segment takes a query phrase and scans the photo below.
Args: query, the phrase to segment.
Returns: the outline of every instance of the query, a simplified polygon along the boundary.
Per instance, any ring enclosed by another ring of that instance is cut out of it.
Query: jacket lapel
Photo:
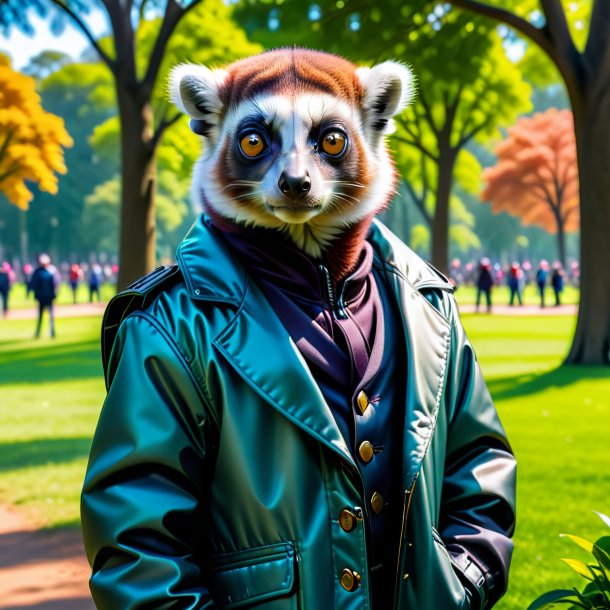
[[[260,290],[250,281],[238,313],[213,343],[238,373],[261,397],[295,424],[353,464],[353,459],[330,410],[297,347]]]
[[[399,381],[406,383],[406,398],[403,441],[404,477],[406,488],[410,488],[419,470],[434,432],[441,401],[444,395],[447,362],[450,351],[451,327],[448,321],[426,298],[421,291],[436,289],[453,293],[454,288],[445,277],[430,267],[418,257],[383,225],[375,220],[370,237],[384,263],[387,278],[399,306],[407,351],[407,368],[406,379]]]
[[[227,361],[254,391],[292,422],[355,466],[353,459],[330,410],[298,349],[263,294],[248,278],[238,259],[225,242],[200,218],[179,248],[177,259],[192,299],[229,303],[237,308],[237,313],[212,342]],[[429,267],[380,223],[374,222],[369,237],[384,265],[386,276],[401,309],[401,320],[407,347],[407,366],[406,379],[397,380],[407,385],[407,398],[404,435],[405,480],[414,479],[424,457],[434,430],[444,388],[445,370],[449,352],[450,326],[446,319],[431,305],[417,288],[438,288],[451,291],[452,287],[440,276],[435,275]]]

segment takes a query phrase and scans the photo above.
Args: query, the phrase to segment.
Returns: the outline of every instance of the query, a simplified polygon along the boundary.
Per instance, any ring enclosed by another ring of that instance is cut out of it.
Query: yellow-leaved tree
[[[44,110],[41,105],[41,99],[37,93],[34,79],[12,69],[8,58],[0,54],[0,190],[10,202],[22,209],[26,209],[33,196],[25,182],[36,183],[40,190],[55,194],[58,187],[57,173],[66,174],[63,148],[72,146],[73,142],[64,125],[63,119]]]

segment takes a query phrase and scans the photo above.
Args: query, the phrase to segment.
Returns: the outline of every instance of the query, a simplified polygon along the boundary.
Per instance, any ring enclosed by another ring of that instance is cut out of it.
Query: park
[[[395,197],[380,218],[390,229],[452,281],[461,318],[517,461],[517,518],[509,586],[497,610],[526,610],[544,593],[560,590],[533,608],[555,607],[610,608],[610,499],[610,170],[610,89],[610,7],[602,0],[399,2],[256,0],[127,1],[9,0],[0,6],[0,291],[6,286],[0,313],[0,520],[0,609],[93,610],[87,583],[90,573],[81,540],[80,496],[94,433],[106,392],[99,339],[105,307],[115,294],[161,264],[172,265],[178,245],[200,212],[190,195],[192,169],[200,153],[200,139],[167,99],[168,74],[183,61],[219,67],[268,49],[293,45],[335,52],[363,66],[390,59],[409,65],[416,76],[418,90],[388,139],[399,177]],[[41,267],[53,280],[54,327],[40,302],[34,277]],[[68,34],[81,43],[79,53],[60,44]],[[44,46],[25,52],[25,40],[41,40]]]

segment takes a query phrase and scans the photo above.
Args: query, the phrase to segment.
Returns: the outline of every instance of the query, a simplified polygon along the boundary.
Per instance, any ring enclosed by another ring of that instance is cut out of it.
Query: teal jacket
[[[82,496],[82,521],[85,547],[92,567],[91,590],[97,607],[102,610],[255,608],[259,610],[370,610],[367,556],[366,505],[359,469],[300,353],[264,297],[224,241],[200,217],[178,249],[176,266],[157,271],[114,299],[106,311],[103,333],[107,395],[95,434]],[[401,470],[404,501],[400,550],[396,566],[395,610],[448,610],[487,607],[505,591],[514,522],[515,462],[471,348],[459,321],[451,285],[379,223],[375,221],[369,235],[378,265],[399,305],[409,364],[398,382],[407,386]]]

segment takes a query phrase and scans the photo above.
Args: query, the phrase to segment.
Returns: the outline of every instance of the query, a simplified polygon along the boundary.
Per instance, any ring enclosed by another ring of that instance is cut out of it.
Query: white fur
[[[394,123],[391,119],[407,107],[413,100],[416,89],[414,75],[407,66],[395,61],[387,61],[372,67],[360,67],[355,71],[365,91],[363,106],[368,124],[380,118],[388,121],[384,134],[388,134],[394,132]],[[380,97],[385,96],[388,91],[393,93],[386,108],[380,115],[374,111],[374,105]]]
[[[212,126],[218,126],[223,108],[218,92],[227,75],[226,70],[211,70],[203,65],[185,64],[180,64],[170,72],[169,93],[171,101],[182,111],[194,119],[203,119]],[[204,114],[196,108],[201,104],[209,111]]]

